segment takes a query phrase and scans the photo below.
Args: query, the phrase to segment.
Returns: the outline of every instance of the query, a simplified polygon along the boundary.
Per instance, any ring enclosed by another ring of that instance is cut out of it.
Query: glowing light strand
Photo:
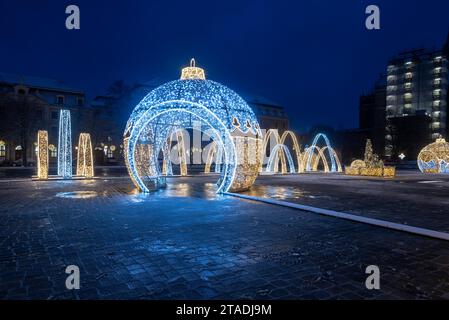
[[[58,175],[66,179],[72,177],[72,151],[71,128],[71,119],[69,110],[61,110],[60,113],[59,124],[58,147]]]
[[[49,161],[48,146],[48,132],[44,130],[39,130],[37,136],[37,175],[38,179],[48,179],[48,165]]]
[[[335,157],[335,152],[331,145],[329,140],[326,135],[322,133],[318,133],[314,138],[311,146],[305,151],[307,155],[305,159],[306,163],[305,166],[305,171],[314,171],[312,164],[314,157],[315,150],[319,152],[316,156],[322,159],[325,166],[325,172],[340,172],[341,168],[341,165],[338,158]],[[325,150],[327,149],[328,153],[331,163],[331,167],[329,170],[328,164],[326,167],[327,161],[324,155],[323,151],[321,151],[321,148],[317,148],[317,144],[320,138],[324,139],[326,146]],[[338,162],[338,169],[337,169],[337,160]]]
[[[426,173],[449,173],[449,144],[446,140],[442,138],[438,138],[436,141],[426,146],[422,149],[418,155],[417,162],[419,168],[421,172]]]
[[[290,173],[295,173],[295,168],[294,164],[293,159],[290,152],[286,146],[282,144],[277,144],[273,149],[270,155],[266,169],[266,172],[276,172],[273,167],[279,161],[279,157],[281,154],[280,150],[282,149],[283,153],[281,153],[287,156],[287,158],[288,162],[290,171]],[[282,171],[282,174],[287,173],[284,171]]]
[[[80,133],[78,145],[77,162],[77,172],[76,170],[78,176],[83,176],[89,178],[94,177],[94,172],[93,153],[91,139],[89,133]]]

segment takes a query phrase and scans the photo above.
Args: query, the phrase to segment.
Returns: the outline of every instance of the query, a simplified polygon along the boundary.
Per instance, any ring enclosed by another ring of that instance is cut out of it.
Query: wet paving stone
[[[7,299],[408,299],[449,298],[449,244],[446,242],[286,208],[214,194],[214,177],[171,178],[167,189],[146,195],[136,193],[128,178],[73,181],[34,182],[30,181],[0,182],[1,209],[0,216],[0,299]],[[72,291],[65,289],[65,267],[74,264],[79,267],[81,275],[81,289]],[[364,283],[366,278],[365,267],[373,264],[379,266],[381,274],[381,290],[366,290]],[[95,196],[73,198],[56,196],[61,193],[73,193],[82,191],[95,192]],[[262,177],[255,186],[256,193],[262,183],[278,186],[280,177]],[[285,182],[293,185],[295,177],[291,176]],[[302,185],[300,177],[295,184]]]

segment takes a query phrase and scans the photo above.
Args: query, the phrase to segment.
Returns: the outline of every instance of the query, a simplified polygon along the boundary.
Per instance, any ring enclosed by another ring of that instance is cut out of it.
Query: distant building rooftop
[[[59,80],[52,79],[39,77],[27,76],[15,74],[1,73],[0,71],[0,83],[12,84],[13,85],[22,85],[39,89],[43,89],[59,91],[69,92],[73,93],[84,94],[82,90],[72,88],[68,86],[63,82]]]
[[[272,107],[275,108],[279,108],[283,109],[283,107],[279,104],[268,99],[264,97],[251,95],[245,94],[243,94],[241,95],[246,102],[251,104],[255,104]]]

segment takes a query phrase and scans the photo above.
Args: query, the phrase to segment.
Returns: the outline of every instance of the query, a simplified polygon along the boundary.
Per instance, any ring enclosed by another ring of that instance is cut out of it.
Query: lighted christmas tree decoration
[[[261,132],[255,114],[243,99],[230,89],[216,82],[206,79],[204,70],[195,66],[193,59],[190,66],[182,70],[181,79],[169,82],[160,86],[152,91],[136,106],[129,119],[124,134],[124,143],[125,159],[129,174],[138,189],[144,192],[160,188],[165,185],[165,178],[162,173],[158,160],[160,153],[167,153],[167,139],[173,130],[193,128],[193,122],[200,122],[202,132],[213,132],[213,138],[223,151],[223,165],[218,183],[217,192],[236,191],[246,190],[251,187],[258,174],[260,165],[261,139]],[[164,169],[168,170],[167,162]]]
[[[315,137],[310,147],[306,148],[305,153],[303,157],[303,164],[306,171],[317,171],[320,160],[323,162],[324,172],[342,172],[342,167],[340,161],[336,152],[332,147],[329,140],[326,135],[322,133],[318,133]],[[321,137],[324,141],[326,146],[322,147],[318,147],[317,144]],[[331,167],[329,169],[329,164],[327,159],[325,155],[326,150],[331,163]]]
[[[395,177],[395,167],[389,166],[385,166],[382,160],[379,159],[378,155],[373,152],[372,144],[370,139],[367,139],[365,149],[364,156],[364,160],[357,159],[352,162],[350,166],[345,167],[345,174],[350,175],[374,176],[385,177]]]
[[[81,176],[85,177],[90,178],[94,176],[94,172],[93,153],[92,147],[91,138],[89,133],[80,133],[78,145],[77,162],[77,176]]]
[[[38,179],[48,179],[48,165],[49,161],[48,150],[48,132],[44,130],[39,130],[37,136],[37,175]]]
[[[71,128],[71,119],[69,110],[60,110],[59,126],[58,149],[58,175],[66,179],[72,177],[72,151]]]
[[[424,173],[449,173],[449,143],[442,138],[438,138],[435,142],[428,145],[423,148],[418,155],[417,161],[420,171]]]

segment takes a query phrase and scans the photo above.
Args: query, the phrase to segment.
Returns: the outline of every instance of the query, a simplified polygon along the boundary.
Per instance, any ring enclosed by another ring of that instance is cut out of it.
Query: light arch
[[[312,164],[314,158],[315,150],[319,153],[316,157],[323,159],[324,168],[325,172],[340,172],[341,168],[341,165],[338,158],[335,157],[336,153],[332,147],[328,138],[324,133],[318,133],[314,138],[311,146],[307,148],[305,152],[306,154],[305,159],[304,157],[305,163],[305,171],[315,171]],[[325,143],[325,147],[321,148],[317,147],[317,143],[321,137]],[[324,154],[324,150],[327,150],[331,164],[330,169]],[[340,169],[337,169],[337,159],[339,164],[338,166]]]
[[[293,150],[295,153],[298,169],[297,167],[297,172],[299,173],[304,171],[304,168],[302,164],[301,157],[301,153],[300,146],[298,142],[297,138],[293,131],[289,130],[288,130],[284,132],[283,133],[280,139],[280,144],[285,145],[285,142],[288,137],[290,137],[293,143]]]
[[[276,146],[280,144],[281,144],[281,138],[279,134],[277,129],[269,129],[265,134],[263,141],[263,144],[261,156],[261,166],[259,170],[262,173],[263,169],[262,165],[266,155],[266,152],[271,135],[275,138]],[[281,172],[284,173],[287,171],[286,161],[285,160],[285,156],[283,152],[283,151],[282,147],[279,152],[280,152],[278,160],[280,159],[281,165]],[[272,169],[275,173],[279,171],[279,160],[278,162],[277,160]],[[270,152],[270,156],[271,158],[272,149]]]
[[[176,138],[176,145],[178,157],[178,161],[180,166],[180,175],[185,177],[188,173],[187,164],[187,156],[185,148],[185,138],[184,134],[183,129],[175,128],[169,132],[168,137],[162,149],[163,159],[163,163],[162,174],[168,176],[173,175],[173,170],[170,156],[171,154],[173,139],[174,135]]]
[[[295,169],[294,162],[292,158],[291,154],[286,145],[281,144],[277,144],[273,149],[271,153],[267,164],[266,171],[267,172],[276,172],[273,167],[279,162],[279,158],[281,154],[287,157],[290,173],[295,173]],[[284,170],[286,171],[282,171],[282,174],[284,174],[288,171]]]

